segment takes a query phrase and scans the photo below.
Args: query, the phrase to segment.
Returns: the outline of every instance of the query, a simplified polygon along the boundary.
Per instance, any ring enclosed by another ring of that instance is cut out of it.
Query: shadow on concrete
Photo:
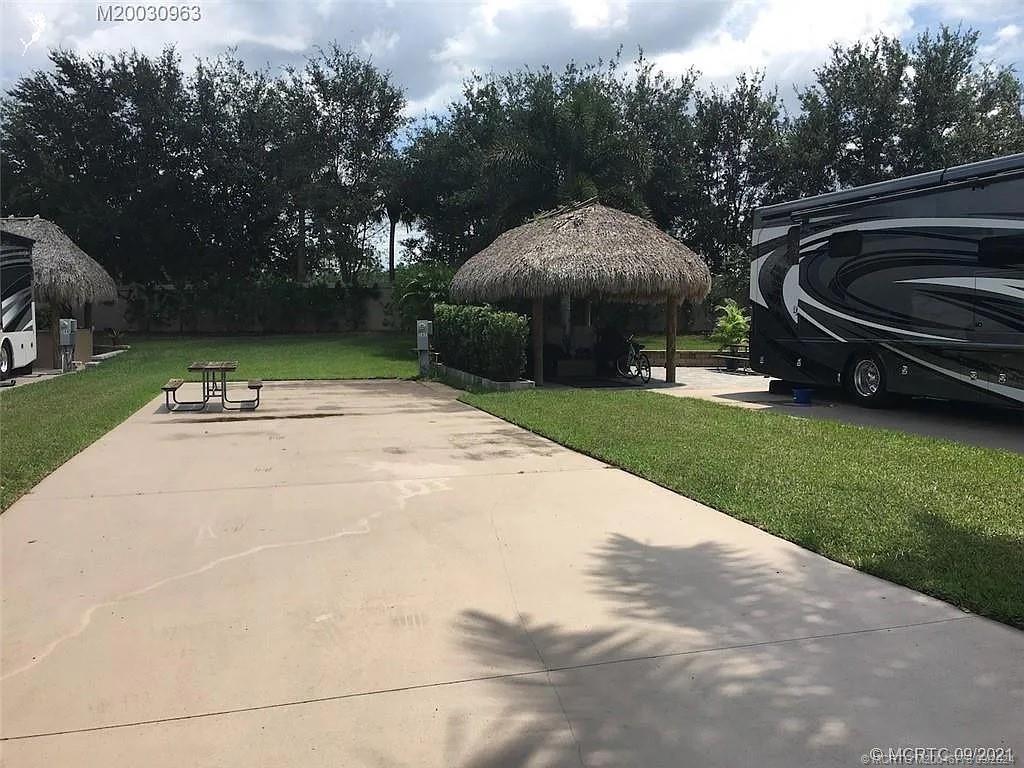
[[[874,409],[860,407],[847,400],[841,390],[828,388],[814,388],[813,403],[810,407],[797,406],[788,394],[768,392],[768,379],[756,374],[741,374],[702,368],[677,368],[677,383],[670,385],[653,380],[647,388],[674,396],[691,396],[718,402],[774,411],[797,417],[829,420],[856,425],[890,429],[916,435],[945,439],[977,446],[1024,453],[1024,409],[1001,408],[970,403],[919,398],[895,398],[889,407]]]
[[[843,399],[842,392],[828,390],[815,392],[813,404],[807,407],[797,406],[787,396],[770,394],[765,390],[714,393],[716,399],[757,405],[766,409],[806,418],[830,420],[855,425],[881,428],[1024,454],[1024,411],[968,403],[912,398],[898,398],[888,407],[875,409],[859,407]]]
[[[476,611],[465,612],[458,626],[466,652],[485,665],[543,668],[547,671],[497,680],[508,703],[501,728],[459,764],[474,766],[563,765],[652,766],[718,765],[731,766],[856,765],[871,746],[966,736],[978,732],[987,699],[1000,689],[1000,670],[983,657],[965,661],[951,681],[941,639],[950,634],[936,631],[920,642],[922,627],[893,628],[876,632],[850,631],[849,606],[808,582],[805,574],[784,574],[714,542],[685,547],[653,545],[615,534],[595,552],[589,573],[594,593],[608,599],[623,622],[606,627],[574,627],[538,622],[522,613],[518,622]],[[1013,736],[1008,719],[994,726],[1007,740]],[[557,722],[570,726],[573,744],[565,745],[567,727],[556,731]],[[1022,687],[1008,692],[1011,698],[1024,695]],[[958,679],[969,685],[952,693]],[[879,601],[887,586],[880,582]]]

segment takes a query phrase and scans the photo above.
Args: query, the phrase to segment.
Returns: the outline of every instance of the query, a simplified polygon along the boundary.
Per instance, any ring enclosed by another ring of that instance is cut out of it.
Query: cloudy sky
[[[152,54],[173,43],[187,62],[234,47],[249,64],[276,66],[298,62],[314,48],[333,40],[369,55],[405,87],[410,117],[441,108],[457,91],[460,80],[472,71],[500,71],[522,64],[560,66],[570,59],[589,60],[612,55],[620,44],[629,56],[639,47],[669,73],[680,73],[693,65],[711,82],[726,82],[741,71],[760,68],[788,95],[793,84],[806,82],[813,67],[822,62],[832,41],[847,42],[881,32],[909,38],[942,22],[979,28],[984,58],[1015,65],[1024,55],[1024,12],[1020,0],[797,0],[586,0],[429,2],[317,0],[194,0],[201,10],[199,21],[147,21],[114,23],[97,19],[98,3],[79,0],[2,0],[2,31],[0,37],[0,87],[7,88],[21,75],[46,65],[46,50],[57,45],[82,52],[113,51],[134,47]]]

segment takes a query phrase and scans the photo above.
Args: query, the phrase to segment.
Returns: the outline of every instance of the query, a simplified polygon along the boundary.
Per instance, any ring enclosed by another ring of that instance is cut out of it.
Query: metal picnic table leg
[[[255,410],[259,405],[259,390],[255,399],[235,400],[228,398],[226,388],[226,371],[222,375],[222,392],[221,396],[222,402],[222,407],[226,410]],[[232,407],[228,405],[230,404],[238,407]]]
[[[200,411],[205,410],[208,400],[206,385],[205,372],[202,387],[202,399],[198,401],[187,401],[179,400],[175,391],[165,392],[165,405],[169,411]],[[172,401],[174,406],[172,409]]]

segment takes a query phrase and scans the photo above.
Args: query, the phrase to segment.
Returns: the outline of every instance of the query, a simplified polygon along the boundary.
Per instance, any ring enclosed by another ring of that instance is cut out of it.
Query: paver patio
[[[158,398],[49,477],[0,517],[3,563],[2,753],[6,766],[666,765],[856,765],[874,745],[994,745],[1024,750],[1024,634],[823,559],[736,520],[467,407],[445,386],[412,382],[270,382],[257,413],[165,414]]]

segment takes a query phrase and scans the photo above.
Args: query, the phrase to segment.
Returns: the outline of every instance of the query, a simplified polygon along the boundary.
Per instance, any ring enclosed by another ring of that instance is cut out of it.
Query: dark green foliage
[[[404,242],[407,259],[457,265],[536,212],[596,196],[601,202],[645,216],[692,247],[712,268],[718,299],[742,293],[736,253],[750,243],[751,213],[759,205],[1024,150],[1021,80],[1011,68],[982,63],[977,31],[940,27],[907,44],[887,35],[835,48],[799,96],[797,113],[785,114],[775,85],[756,72],[740,75],[729,88],[697,88],[698,72],[668,78],[640,54],[629,72],[617,54],[609,61],[472,76],[459,99],[418,125],[400,151],[396,144],[404,102],[400,88],[369,62],[335,45],[326,46],[299,68],[279,73],[249,68],[232,54],[201,62],[189,73],[173,49],[153,58],[136,52],[93,56],[54,50],[51,69],[20,78],[4,97],[0,126],[4,213],[39,214],[57,222],[120,281],[184,288],[227,276],[259,283],[271,276],[301,283],[338,280],[348,287],[373,284],[386,234],[391,267],[399,222],[414,223],[417,236]],[[194,323],[182,297],[181,327]],[[251,311],[239,305],[231,314],[239,318]]]
[[[403,122],[404,97],[388,75],[353,53],[331,44],[306,61],[304,67],[275,76],[263,69],[251,70],[233,54],[199,62],[189,75],[172,48],[153,58],[136,52],[85,57],[63,49],[51,52],[52,71],[39,71],[18,80],[3,100],[2,143],[4,214],[38,214],[55,221],[120,282],[168,285],[203,284],[229,275],[250,285],[270,275],[288,277],[301,284],[329,273],[351,287],[369,282],[378,265],[372,237],[383,203],[380,177],[393,152],[392,141]]]
[[[697,88],[695,71],[675,79],[659,74],[641,54],[627,77],[619,60],[582,66],[571,64],[562,71],[527,69],[467,80],[461,97],[417,132],[408,152],[415,185],[407,205],[422,226],[421,256],[458,264],[490,243],[497,235],[537,212],[597,195],[603,203],[648,216],[708,260],[714,277],[730,284],[715,298],[740,295],[742,279],[735,271],[737,249],[749,247],[752,209],[764,204],[1024,150],[1021,82],[1011,69],[979,63],[977,33],[943,26],[908,45],[887,36],[834,49],[831,59],[815,72],[815,83],[799,92],[800,110],[791,117],[784,112],[777,88],[756,72],[739,76],[730,88]]]
[[[742,344],[747,341],[750,329],[750,317],[736,301],[730,298],[715,308],[718,315],[715,327],[709,338],[721,349]]]
[[[446,303],[449,299],[449,292],[455,269],[445,264],[433,262],[420,262],[400,266],[396,270],[393,297],[394,310],[398,317],[401,330],[414,329],[416,320],[433,318],[435,305]]]
[[[1022,85],[1014,70],[978,61],[978,32],[941,26],[937,33],[926,31],[909,46],[884,35],[846,47],[834,46],[830,60],[815,71],[816,82],[799,93],[801,112],[791,121],[786,136],[788,163],[782,188],[783,196],[794,197],[874,182],[1024,150],[1024,120],[1022,116]]]
[[[711,306],[717,306],[727,299],[732,299],[743,305],[749,304],[750,261],[749,248],[737,245],[728,246],[723,252],[721,262],[715,274],[710,293],[706,299],[706,303]]]
[[[691,167],[692,198],[674,222],[676,233],[707,261],[716,277],[722,272],[725,255],[732,248],[749,246],[753,209],[778,194],[783,156],[782,138],[784,129],[780,100],[775,90],[764,87],[763,75],[740,75],[731,90],[712,89],[696,94],[693,122],[697,152]]]
[[[275,274],[267,274],[256,280],[226,277],[201,283],[187,283],[178,287],[160,284],[134,285],[129,295],[126,319],[131,326],[145,333],[174,331],[184,333],[215,329],[219,332],[238,333],[261,333],[320,332],[358,329],[362,326],[367,299],[380,296],[376,286],[347,286],[337,280],[297,283],[289,277]]]
[[[434,309],[434,347],[438,351],[442,363],[464,371],[497,381],[510,381],[518,379],[525,367],[526,360],[525,349],[529,334],[528,318],[515,313],[499,311],[485,306],[439,304]]]

